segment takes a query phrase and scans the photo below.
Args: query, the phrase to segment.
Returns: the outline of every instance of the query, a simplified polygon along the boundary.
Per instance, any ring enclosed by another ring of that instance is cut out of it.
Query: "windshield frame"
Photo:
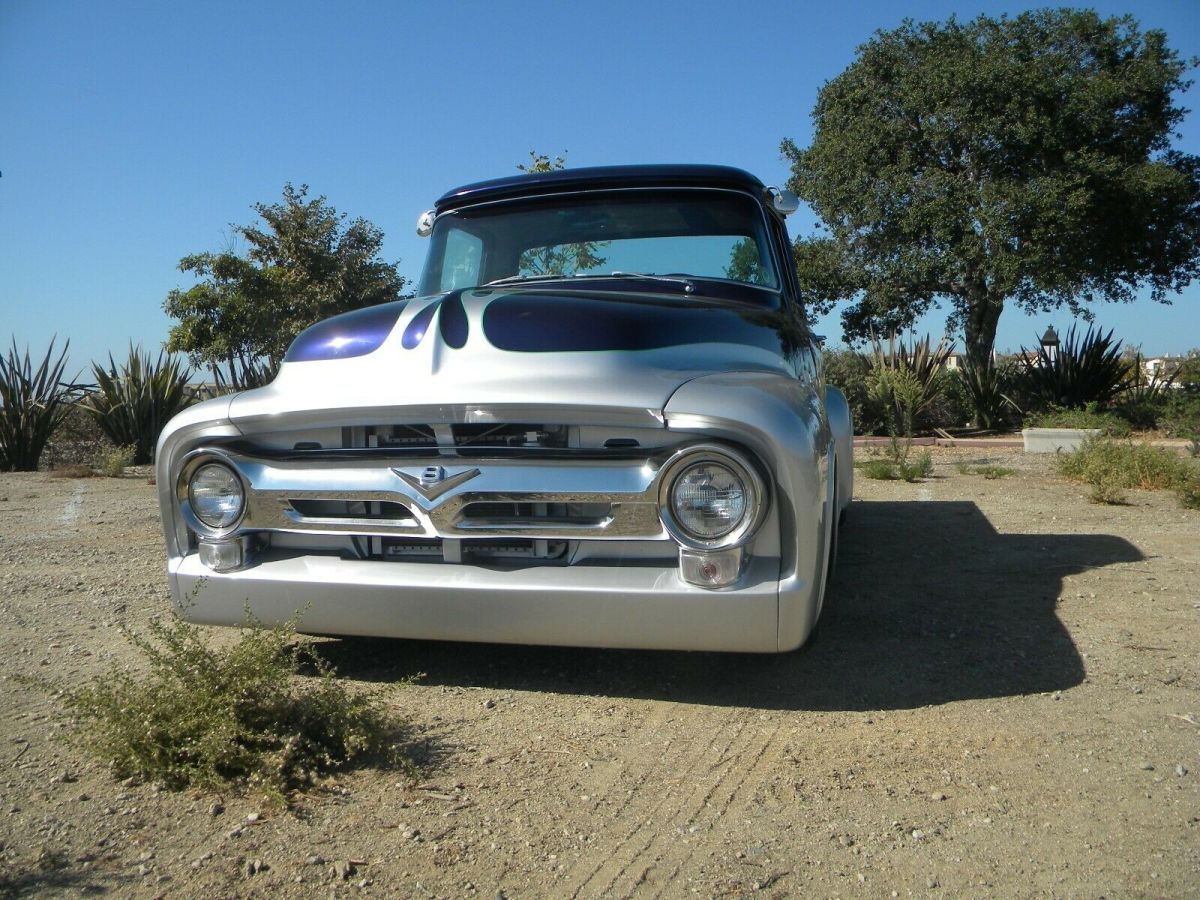
[[[448,242],[445,236],[439,234],[438,224],[460,212],[508,208],[525,211],[540,206],[563,206],[573,198],[601,199],[606,197],[621,198],[645,194],[676,195],[693,198],[699,193],[733,195],[752,204],[755,210],[754,232],[751,236],[762,249],[760,256],[775,284],[769,285],[721,277],[680,273],[650,273],[629,272],[616,276],[609,272],[561,275],[522,279],[513,277],[502,284],[488,285],[481,280],[486,269],[482,259],[477,277],[482,283],[462,287],[468,289],[498,287],[517,288],[532,284],[543,285],[565,282],[591,286],[600,281],[631,281],[642,276],[650,283],[677,282],[679,286],[688,285],[688,293],[697,290],[707,296],[721,296],[723,287],[744,302],[749,294],[757,305],[776,307],[782,306],[782,292],[789,283],[785,261],[780,258],[770,213],[755,192],[720,186],[648,186],[610,187],[553,191],[517,197],[507,197],[449,206],[439,210],[434,222],[430,245],[418,284],[419,294],[443,293],[449,289],[441,286],[445,250]],[[472,229],[459,225],[457,230],[474,236]]]

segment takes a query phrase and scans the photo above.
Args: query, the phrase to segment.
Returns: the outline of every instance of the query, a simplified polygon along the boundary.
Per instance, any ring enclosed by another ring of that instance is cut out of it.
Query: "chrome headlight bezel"
[[[180,467],[175,486],[177,503],[188,527],[203,538],[222,538],[237,533],[246,514],[248,492],[242,475],[230,459],[223,454],[206,449],[195,452],[184,458]],[[228,470],[232,475],[239,489],[241,502],[237,515],[230,523],[222,526],[214,526],[201,519],[193,507],[191,487],[192,481],[198,471],[208,465],[216,465]]]
[[[694,445],[681,450],[664,465],[659,477],[659,515],[670,536],[682,547],[694,550],[719,550],[743,546],[751,540],[765,518],[768,505],[766,484],[757,467],[747,456],[731,448],[718,445]],[[712,538],[695,535],[683,526],[675,512],[673,498],[676,482],[686,472],[699,464],[710,464],[720,466],[730,471],[742,484],[747,498],[746,507],[738,523],[728,533]]]

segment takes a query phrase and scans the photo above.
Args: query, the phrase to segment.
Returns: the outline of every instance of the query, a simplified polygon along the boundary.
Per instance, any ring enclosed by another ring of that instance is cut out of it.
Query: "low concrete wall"
[[[1086,438],[1100,434],[1099,429],[1037,428],[1022,430],[1025,452],[1034,453],[1047,453],[1070,452],[1078,449]]]

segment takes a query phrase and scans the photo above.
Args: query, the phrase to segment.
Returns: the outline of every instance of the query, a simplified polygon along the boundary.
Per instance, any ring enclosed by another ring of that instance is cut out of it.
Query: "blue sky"
[[[777,149],[785,135],[805,145],[811,136],[810,114],[820,86],[844,69],[874,29],[895,27],[905,14],[919,20],[1017,12],[1027,7],[998,3],[909,2],[813,3],[644,2],[234,3],[215,0],[201,4],[0,0],[0,344],[15,338],[40,353],[53,335],[71,339],[72,371],[135,342],[157,349],[172,323],[160,307],[169,289],[191,284],[176,268],[182,255],[227,246],[231,224],[254,222],[253,203],[277,201],[284,182],[306,183],[342,211],[371,220],[385,232],[385,254],[415,281],[425,248],[414,232],[415,217],[443,191],[460,183],[507,174],[533,150],[565,154],[572,166],[646,162],[718,162],[747,168],[769,183],[783,183],[789,172]],[[1169,305],[1097,306],[1097,321],[1149,352],[1181,352],[1200,345],[1200,285],[1191,288]],[[1134,12],[1144,27],[1162,27],[1183,57],[1200,56],[1200,3],[1190,0],[1093,3],[1102,14]],[[999,349],[1030,345],[1046,324],[1069,325],[1066,312],[1031,320],[1010,307],[1000,321]],[[1186,121],[1178,148],[1200,154],[1199,112]],[[791,219],[792,234],[807,233],[813,221],[805,211]],[[818,325],[836,342],[841,332],[835,317]],[[1183,98],[1184,106],[1200,109],[1200,86]],[[934,317],[923,327],[940,334],[943,319]]]

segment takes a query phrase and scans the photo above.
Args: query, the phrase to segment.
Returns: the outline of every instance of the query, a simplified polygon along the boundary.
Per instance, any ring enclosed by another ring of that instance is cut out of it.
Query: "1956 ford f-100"
[[[278,622],[297,616],[301,632],[452,640],[779,653],[802,645],[817,622],[852,484],[851,423],[845,398],[823,380],[820,348],[801,307],[784,219],[796,199],[734,168],[689,165],[574,169],[481,182],[448,192],[417,223],[431,242],[417,297],[358,310],[314,325],[295,339],[273,384],[195,405],[171,421],[158,442],[157,475],[171,586],[180,615],[204,623]]]

